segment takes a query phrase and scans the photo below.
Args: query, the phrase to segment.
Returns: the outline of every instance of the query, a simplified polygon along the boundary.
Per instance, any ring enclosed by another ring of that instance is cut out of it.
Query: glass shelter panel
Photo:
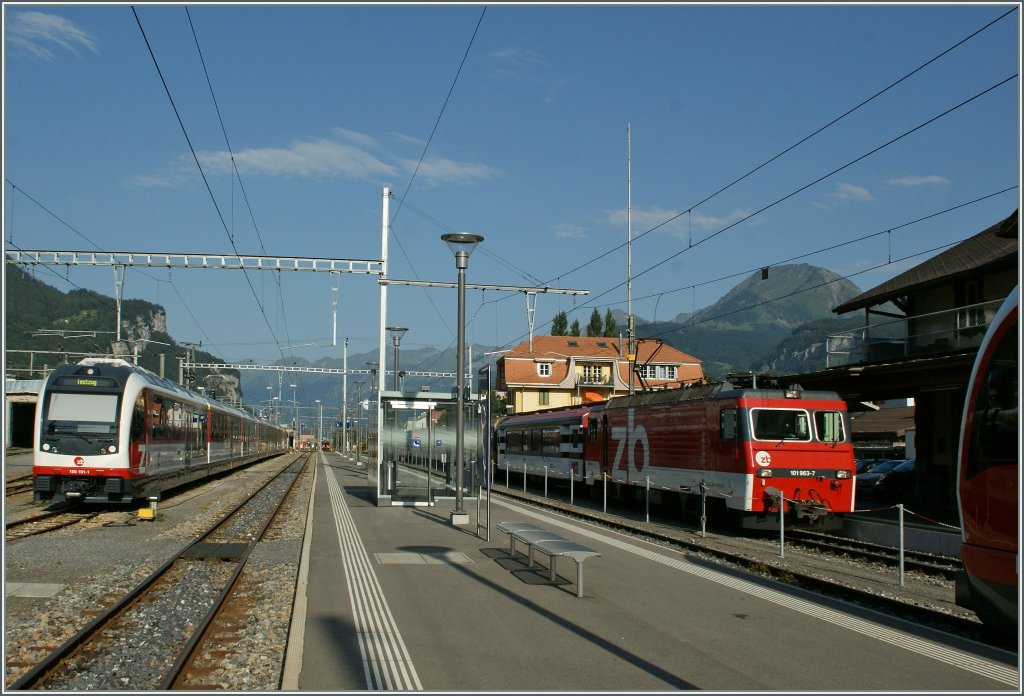
[[[378,471],[378,496],[390,497],[392,504],[430,504],[438,498],[455,498],[456,422],[457,401],[446,394],[441,400],[430,394],[409,398],[382,397],[383,419],[379,433],[381,444],[381,459]],[[465,414],[463,498],[475,497],[482,480],[481,421],[478,402],[467,400]]]

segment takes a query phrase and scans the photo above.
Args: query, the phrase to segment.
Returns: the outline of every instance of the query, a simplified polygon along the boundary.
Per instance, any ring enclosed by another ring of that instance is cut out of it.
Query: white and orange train
[[[48,377],[38,397],[34,436],[33,487],[35,501],[106,503],[128,503],[141,498],[156,498],[169,489],[244,465],[288,449],[288,432],[239,409],[220,403],[121,359],[86,358],[77,364],[60,365]]]
[[[709,515],[716,512],[736,517],[743,527],[753,529],[778,529],[780,499],[785,524],[833,528],[842,523],[837,514],[853,511],[855,499],[855,466],[846,404],[835,392],[802,390],[798,385],[755,388],[720,382],[618,397],[600,403],[507,416],[497,426],[497,469],[515,474],[537,476],[592,486],[610,485],[617,496],[639,495],[649,489],[652,502],[691,502],[703,495]]]

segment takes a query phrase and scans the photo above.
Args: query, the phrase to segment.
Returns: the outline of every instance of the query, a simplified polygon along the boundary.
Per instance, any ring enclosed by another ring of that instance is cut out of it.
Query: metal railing
[[[975,350],[980,344],[989,324],[1002,303],[1002,299],[936,312],[916,315],[857,328],[828,336],[826,342],[827,349],[826,364],[828,368],[850,365],[884,362]]]

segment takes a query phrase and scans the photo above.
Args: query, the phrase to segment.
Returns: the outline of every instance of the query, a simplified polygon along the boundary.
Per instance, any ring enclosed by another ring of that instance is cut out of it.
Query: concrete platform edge
[[[289,691],[299,691],[298,682],[301,671],[304,641],[308,578],[314,504],[314,493],[316,489],[319,467],[318,461],[314,470],[314,476],[311,488],[306,523],[306,531],[304,535],[291,622],[286,650],[280,690]]]

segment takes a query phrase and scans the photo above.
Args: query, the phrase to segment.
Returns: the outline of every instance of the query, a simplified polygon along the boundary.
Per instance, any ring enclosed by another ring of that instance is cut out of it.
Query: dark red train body
[[[958,468],[958,499],[963,541],[960,552],[964,568],[956,580],[956,602],[973,610],[998,637],[1017,638],[1019,609],[1019,518],[1021,513],[1019,439],[1019,288],[1015,288],[995,316],[982,343],[972,371],[962,422]]]

